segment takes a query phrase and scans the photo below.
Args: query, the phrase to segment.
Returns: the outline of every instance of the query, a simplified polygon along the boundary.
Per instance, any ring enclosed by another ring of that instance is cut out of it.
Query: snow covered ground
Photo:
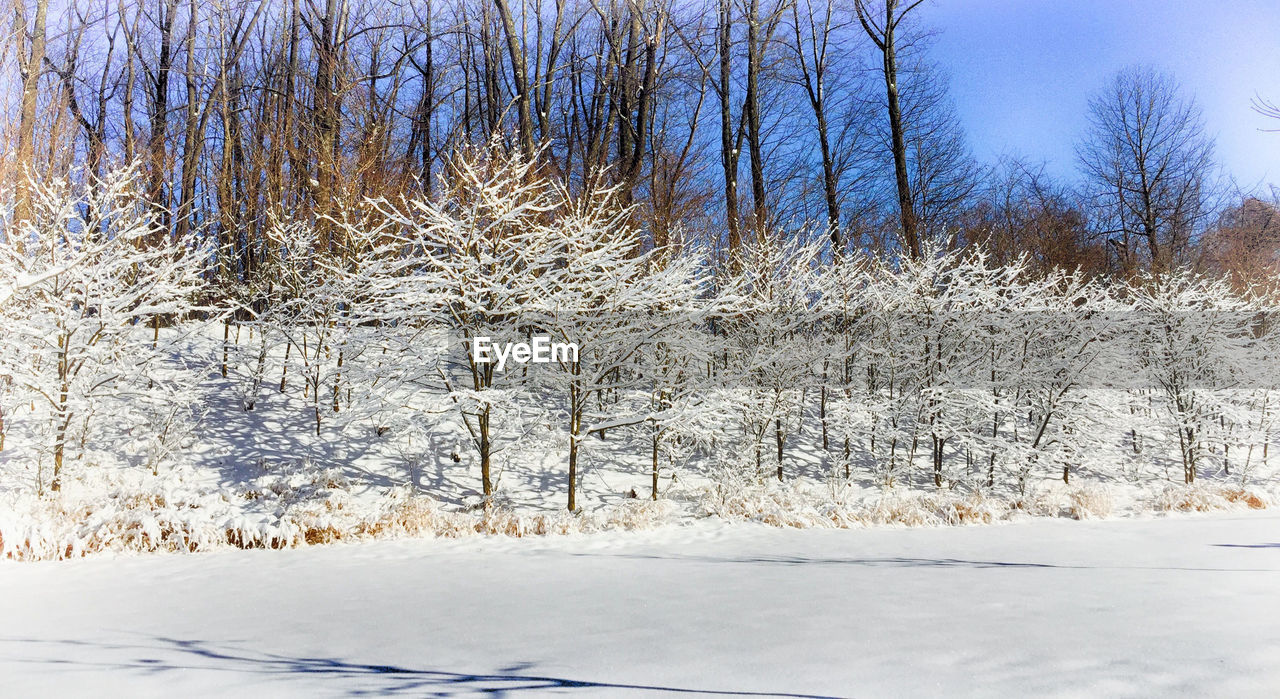
[[[1037,520],[991,526],[860,530],[786,529],[708,521],[647,531],[529,539],[397,540],[273,551],[224,550],[202,555],[99,556],[71,562],[0,563],[0,670],[6,696],[342,695],[396,693],[416,696],[523,695],[902,696],[1047,694],[1073,696],[1274,696],[1280,671],[1280,514],[1260,513],[1101,521]]]

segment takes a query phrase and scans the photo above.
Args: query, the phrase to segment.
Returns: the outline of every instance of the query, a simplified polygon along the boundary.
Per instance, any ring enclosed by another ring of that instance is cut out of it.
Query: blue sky
[[[939,32],[931,53],[950,74],[952,93],[976,157],[990,162],[1003,153],[1017,154],[1033,161],[1046,161],[1052,174],[1070,178],[1076,177],[1073,143],[1086,131],[1086,103],[1121,66],[1147,64],[1171,72],[1200,104],[1208,132],[1216,138],[1219,162],[1245,186],[1280,182],[1280,133],[1264,133],[1259,128],[1280,128],[1280,122],[1266,119],[1250,109],[1250,100],[1257,92],[1280,104],[1280,0],[931,0],[917,10],[923,22]]]

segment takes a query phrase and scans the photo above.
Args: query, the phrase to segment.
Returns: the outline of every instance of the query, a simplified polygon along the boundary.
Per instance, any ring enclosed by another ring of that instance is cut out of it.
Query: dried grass
[[[888,491],[875,498],[850,502],[836,499],[822,489],[796,484],[759,483],[740,485],[735,489],[721,485],[705,489],[699,502],[702,514],[731,520],[752,521],[780,527],[821,527],[848,528],[862,526],[925,526],[987,524],[1007,518],[1012,508],[1008,502],[979,494],[938,493],[929,494]]]
[[[500,500],[473,511],[452,511],[428,496],[405,487],[389,489],[375,498],[353,496],[350,483],[336,470],[316,474],[266,477],[233,493],[181,483],[119,484],[95,499],[66,492],[47,498],[7,496],[0,503],[0,558],[28,561],[74,558],[104,552],[156,552],[189,553],[229,547],[276,549],[370,539],[412,537],[457,538],[480,536],[526,537],[646,529],[674,521],[673,502],[629,498],[593,513],[520,512]],[[675,495],[693,502],[693,515],[736,521],[753,521],[781,528],[892,526],[908,527],[988,524],[1026,515],[1088,519],[1112,517],[1117,509],[1111,489],[1100,485],[1050,488],[1019,498],[948,491],[925,493],[890,490],[853,497],[847,492],[807,483],[729,479],[708,487]],[[1190,486],[1169,486],[1137,502],[1139,508],[1170,512],[1264,509],[1271,503],[1265,492],[1207,483]]]
[[[1264,509],[1268,507],[1269,502],[1265,495],[1248,489],[1210,484],[1199,483],[1185,486],[1173,485],[1167,487],[1157,494],[1152,503],[1155,509],[1163,511],[1190,512],[1206,512],[1223,510]]]
[[[1250,509],[1257,510],[1266,509],[1268,505],[1267,501],[1259,494],[1243,489],[1224,489],[1223,494],[1224,498],[1229,502],[1239,504],[1243,504]]]
[[[1104,487],[1092,485],[1088,485],[1073,489],[1068,494],[1067,512],[1070,517],[1079,520],[1111,517],[1114,509],[1114,502],[1110,492]]]
[[[631,500],[593,513],[521,513],[497,504],[475,513],[450,511],[430,497],[405,488],[392,488],[373,501],[356,501],[349,491],[349,482],[332,474],[321,474],[300,486],[283,479],[235,493],[220,494],[207,492],[187,500],[163,492],[116,490],[101,507],[66,493],[44,498],[28,497],[0,503],[0,558],[24,561],[68,559],[105,552],[199,552],[217,548],[276,549],[328,544],[342,541],[409,537],[458,538],[481,535],[523,537],[651,528],[669,520],[669,503]]]
[[[929,493],[890,491],[850,502],[834,498],[829,491],[800,484],[781,484],[774,482],[747,482],[738,480],[702,489],[698,505],[700,515],[738,521],[752,521],[779,527],[932,526],[990,524],[1021,516],[1070,518],[1080,520],[1115,517],[1118,509],[1113,488],[1097,484],[1051,487],[1020,497],[1004,497],[976,492],[966,494],[950,491]],[[1260,491],[1209,484],[1186,487],[1172,485],[1137,503],[1138,509],[1187,512],[1267,508],[1269,499]]]

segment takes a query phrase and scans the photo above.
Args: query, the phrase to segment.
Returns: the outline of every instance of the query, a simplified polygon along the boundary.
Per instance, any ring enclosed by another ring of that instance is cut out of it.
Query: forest
[[[1199,105],[1168,71],[1121,65],[1089,102],[1070,181],[1025,158],[975,159],[948,90],[947,67],[931,60],[930,5],[922,0],[219,0],[15,0],[0,57],[0,212],[0,556],[57,559],[100,550],[288,546],[391,533],[588,531],[708,515],[796,526],[990,521],[1024,515],[1091,517],[1123,511],[1266,507],[1276,496],[1273,444],[1280,412],[1279,194],[1239,185],[1219,163]],[[467,352],[476,337],[521,341],[540,335],[578,348],[548,364],[496,367]],[[1280,119],[1280,109],[1260,95],[1251,108]]]

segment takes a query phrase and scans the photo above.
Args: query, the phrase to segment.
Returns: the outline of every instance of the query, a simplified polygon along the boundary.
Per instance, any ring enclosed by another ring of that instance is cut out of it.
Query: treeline
[[[1249,197],[1223,189],[1197,109],[1168,76],[1141,69],[1124,70],[1090,105],[1091,129],[1078,146],[1081,185],[1056,182],[1033,163],[975,161],[948,97],[944,68],[930,61],[928,4],[883,0],[241,0],[213,3],[192,0],[18,0],[0,57],[5,74],[3,178],[17,188],[16,221],[33,211],[26,177],[97,177],[124,163],[141,162],[145,194],[163,228],[157,235],[216,243],[224,288],[264,273],[274,254],[268,231],[280,220],[316,224],[322,253],[340,247],[326,221],[366,199],[435,195],[451,154],[501,134],[506,148],[538,163],[540,173],[579,193],[614,186],[624,202],[636,205],[647,247],[662,247],[694,230],[724,261],[767,231],[794,232],[814,222],[827,230],[829,258],[864,251],[919,259],[926,249],[956,250],[978,243],[1003,262],[1028,252],[1039,270],[1081,267],[1087,274],[1129,277],[1151,268],[1191,267],[1236,275],[1245,285],[1273,276],[1278,237],[1273,197]]]
[[[0,448],[19,450],[17,463],[35,464],[34,489],[56,490],[94,454],[158,469],[183,457],[193,438],[228,415],[201,414],[204,395],[232,393],[240,404],[218,401],[219,410],[253,412],[271,395],[285,394],[290,415],[304,410],[316,440],[374,440],[414,463],[440,457],[437,438],[453,438],[488,503],[505,460],[526,458],[530,451],[561,456],[568,510],[576,511],[583,463],[621,463],[625,454],[648,453],[653,499],[660,497],[659,475],[695,465],[706,474],[757,481],[792,478],[798,453],[815,456],[834,486],[848,481],[1022,494],[1043,480],[1231,477],[1246,482],[1267,462],[1279,416],[1280,342],[1275,297],[1181,270],[1146,275],[1125,283],[1091,280],[1080,271],[1039,271],[1028,256],[1004,263],[976,248],[950,253],[928,242],[919,260],[895,255],[830,258],[828,230],[754,236],[729,260],[690,240],[652,248],[621,186],[579,194],[537,173],[541,163],[496,143],[451,159],[448,191],[363,202],[320,222],[274,221],[265,232],[271,250],[260,277],[210,305],[217,249],[173,240],[146,199],[144,174],[115,170],[94,184],[44,184],[35,190],[33,213],[0,248],[0,319],[7,337],[0,349]],[[471,355],[472,338],[517,341],[539,336],[577,347],[549,363],[499,367]]]

